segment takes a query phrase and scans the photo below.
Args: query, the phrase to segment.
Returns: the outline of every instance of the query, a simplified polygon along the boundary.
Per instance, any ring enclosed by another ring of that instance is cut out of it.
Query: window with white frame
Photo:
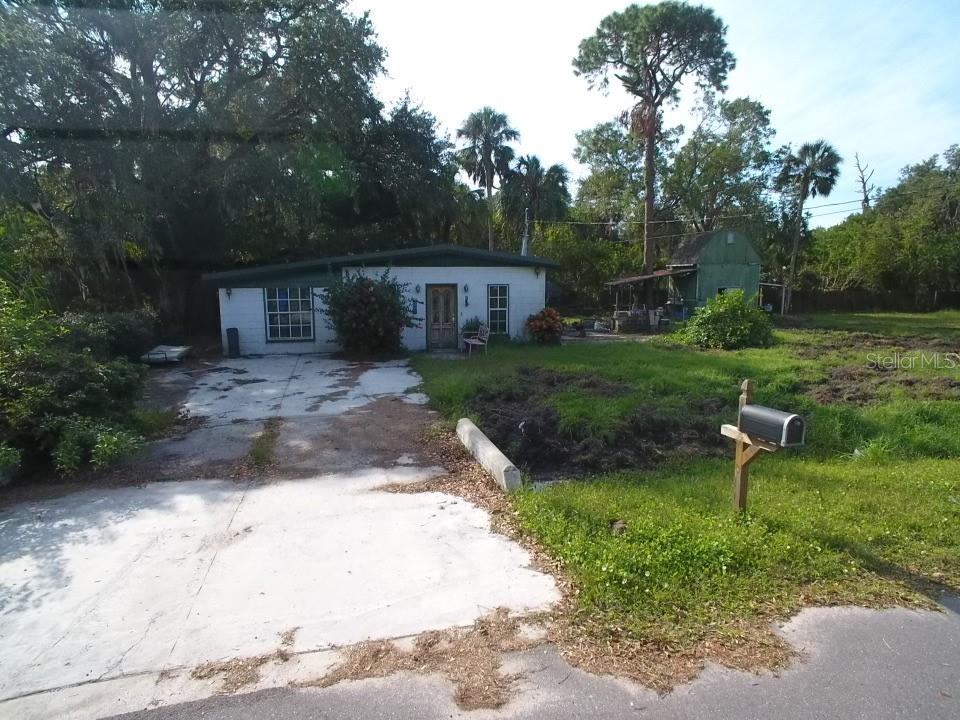
[[[294,287],[292,288],[265,288],[265,297],[267,332],[267,341],[296,341],[313,339],[312,289],[307,287]]]
[[[488,286],[488,324],[491,334],[508,334],[509,330],[509,285],[503,284],[493,284]]]

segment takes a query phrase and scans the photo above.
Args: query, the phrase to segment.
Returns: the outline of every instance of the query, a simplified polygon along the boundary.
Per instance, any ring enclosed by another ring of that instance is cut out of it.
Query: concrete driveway
[[[224,362],[159,373],[150,385],[155,401],[179,401],[200,425],[179,437],[155,443],[148,455],[126,469],[144,482],[123,487],[80,491],[58,498],[17,504],[0,512],[0,716],[90,718],[201,697],[217,692],[214,684],[190,678],[190,670],[201,663],[270,654],[282,646],[295,660],[265,672],[264,687],[319,674],[337,659],[334,648],[368,639],[407,636],[427,630],[468,624],[498,605],[518,611],[544,609],[560,598],[552,578],[529,568],[530,558],[519,546],[489,531],[489,515],[464,500],[439,493],[398,494],[377,490],[385,484],[420,481],[441,472],[418,456],[417,434],[433,419],[416,390],[419,380],[404,362],[356,364],[315,357],[272,357]],[[236,471],[265,420],[282,418],[274,468],[267,478],[250,478]]]

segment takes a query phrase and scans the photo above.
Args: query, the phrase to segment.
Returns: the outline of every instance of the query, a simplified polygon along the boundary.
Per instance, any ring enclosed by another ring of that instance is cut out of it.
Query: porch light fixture
[[[229,287],[225,290],[227,298],[230,299],[233,291],[232,288]]]
[[[540,276],[542,269],[539,267],[535,267],[535,276],[538,277]]]
[[[415,292],[418,296],[419,295],[421,291],[421,287],[418,283],[415,287]]]
[[[469,286],[468,284],[464,284],[464,293],[469,292]]]

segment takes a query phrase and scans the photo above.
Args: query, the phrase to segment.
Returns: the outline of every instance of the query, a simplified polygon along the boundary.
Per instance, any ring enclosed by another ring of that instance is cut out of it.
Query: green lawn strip
[[[536,366],[577,374],[593,374],[610,381],[626,384],[631,392],[622,397],[606,398],[601,402],[587,393],[575,390],[554,394],[548,402],[560,412],[562,426],[576,439],[592,437],[608,440],[616,423],[640,407],[674,408],[680,422],[691,412],[697,412],[695,401],[711,401],[712,405],[735,407],[739,380],[748,375],[758,381],[757,401],[771,404],[793,399],[804,375],[815,375],[815,361],[794,356],[784,345],[764,351],[704,352],[668,345],[623,343],[599,347],[577,345],[554,347],[515,345],[493,348],[487,356],[464,362],[453,362],[422,356],[414,357],[414,367],[421,375],[433,405],[449,418],[470,417],[477,419],[470,407],[471,400],[479,393],[519,384],[517,392],[524,392],[517,372],[520,367]]]
[[[180,414],[178,409],[136,409],[133,414],[133,423],[135,428],[148,440],[158,439],[170,435],[180,422]]]
[[[282,421],[278,418],[270,418],[264,423],[262,431],[254,438],[248,453],[248,460],[251,467],[259,472],[266,469],[273,463],[275,450]]]
[[[606,628],[618,628],[635,638],[679,647],[733,629],[737,622],[785,616],[808,604],[847,602],[875,605],[926,601],[941,588],[960,589],[960,419],[960,402],[881,378],[869,402],[820,404],[811,388],[839,369],[865,367],[867,347],[846,347],[830,341],[832,334],[792,329],[778,333],[778,344],[770,349],[706,353],[674,345],[669,338],[642,344],[542,347],[515,345],[492,349],[489,356],[469,362],[438,361],[421,355],[413,360],[433,404],[450,419],[470,414],[471,397],[484,389],[518,382],[518,367],[543,367],[574,373],[591,373],[629,386],[625,394],[601,398],[581,389],[559,389],[545,400],[560,412],[564,434],[608,439],[619,421],[638,422],[637,408],[656,408],[655,421],[665,426],[702,420],[705,399],[721,403],[710,423],[735,420],[738,381],[751,376],[757,383],[756,402],[799,411],[808,417],[808,446],[763,457],[751,469],[750,513],[739,518],[730,511],[732,459],[675,458],[651,470],[631,470],[524,491],[514,497],[522,526],[561,562],[578,585],[578,604]],[[916,368],[902,371],[922,381],[948,382],[958,377],[955,369]],[[610,531],[614,520],[623,520],[628,528],[621,535]]]
[[[515,499],[523,529],[533,534],[562,564],[580,586],[579,603],[604,615],[637,637],[684,645],[703,638],[707,632],[747,617],[786,616],[807,603],[855,602],[871,605],[921,600],[920,592],[937,584],[960,588],[960,477],[957,461],[929,460],[874,466],[847,460],[823,461],[768,457],[751,474],[750,513],[739,518],[730,511],[730,462],[715,460],[680,462],[652,471],[619,473],[591,481],[558,483],[538,491],[524,490]],[[626,522],[626,531],[615,535],[609,530],[614,519]]]
[[[858,313],[828,312],[798,315],[790,319],[806,327],[870,333],[889,336],[918,336],[960,340],[960,310],[942,310],[937,312],[923,313]]]

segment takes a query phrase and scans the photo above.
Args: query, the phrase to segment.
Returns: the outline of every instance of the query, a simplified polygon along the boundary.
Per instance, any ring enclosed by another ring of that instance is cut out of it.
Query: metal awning
[[[687,268],[685,269],[675,269],[659,270],[649,274],[622,278],[612,281],[606,282],[605,286],[618,286],[629,285],[649,280],[663,277],[687,275],[697,271],[693,268]]]

